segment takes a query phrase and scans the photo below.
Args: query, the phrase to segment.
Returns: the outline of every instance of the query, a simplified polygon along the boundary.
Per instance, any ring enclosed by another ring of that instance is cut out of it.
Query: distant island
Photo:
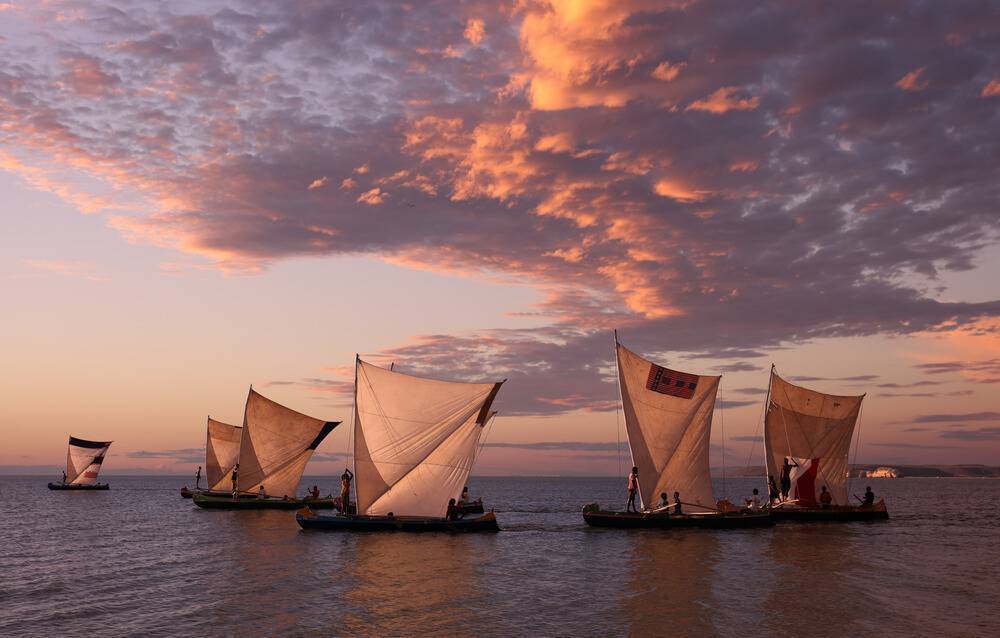
[[[967,465],[899,465],[877,464],[858,464],[850,466],[850,476],[863,478],[867,477],[874,478],[1000,478],[1000,466],[990,466],[973,464]],[[731,477],[748,477],[761,476],[765,473],[762,466],[740,467],[726,467],[725,474]],[[712,468],[713,476],[718,477],[722,475],[722,468]]]

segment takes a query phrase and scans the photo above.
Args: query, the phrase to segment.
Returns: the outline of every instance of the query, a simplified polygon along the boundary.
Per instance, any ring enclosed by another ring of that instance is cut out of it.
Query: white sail
[[[262,485],[268,496],[291,498],[295,496],[306,465],[314,450],[339,422],[326,422],[297,412],[268,399],[251,389],[248,395],[239,452],[238,490],[242,492],[256,493]]]
[[[667,369],[643,358],[616,342],[618,369],[623,410],[633,462],[639,470],[639,493],[643,505],[651,504],[664,491],[672,498],[673,492],[679,492],[682,502],[704,506],[706,511],[716,507],[711,484],[709,454],[711,424],[720,377],[695,375]]]
[[[239,457],[242,427],[230,425],[213,419],[209,416],[207,424],[206,463],[205,467],[209,490],[231,490],[231,473]]]
[[[358,512],[373,515],[387,514],[440,517],[446,513],[448,500],[459,496],[473,465],[478,443],[492,403],[502,383],[460,383],[421,378],[381,368],[357,359],[355,413],[355,468]]]
[[[105,456],[112,442],[98,442],[81,439],[70,436],[67,458],[66,482],[77,485],[92,485],[96,483]]]
[[[765,442],[767,473],[779,484],[784,462],[788,457],[792,487],[788,496],[803,505],[815,505],[821,488],[824,484],[831,493],[835,505],[849,505],[846,481],[850,445],[864,396],[841,396],[826,394],[788,383],[772,370],[769,398],[765,420]]]

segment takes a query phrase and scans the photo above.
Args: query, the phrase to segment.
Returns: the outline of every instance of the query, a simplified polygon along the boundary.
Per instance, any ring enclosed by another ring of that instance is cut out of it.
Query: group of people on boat
[[[659,501],[652,507],[647,510],[652,512],[679,515],[683,515],[682,503],[680,499],[680,493],[675,491],[671,500],[668,496],[667,492],[661,492]],[[638,480],[639,469],[635,465],[629,474],[627,486],[627,493],[626,512],[630,511],[636,513],[640,512],[635,505],[635,499],[639,489]]]

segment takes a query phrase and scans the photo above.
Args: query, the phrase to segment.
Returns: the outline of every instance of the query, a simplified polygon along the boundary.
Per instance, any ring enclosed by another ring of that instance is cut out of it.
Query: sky
[[[708,1],[272,2],[250,1],[0,2],[0,434],[0,472],[58,472],[69,436],[115,441],[104,472],[189,472],[204,459],[205,417],[240,423],[248,386],[307,415],[345,422],[320,446],[309,472],[338,473],[347,460],[354,355],[416,374],[473,381],[505,379],[476,473],[609,475],[629,464],[614,377],[613,329],[626,346],[673,369],[723,376],[713,428],[712,465],[759,465],[761,414],[771,363],[786,379],[832,394],[865,394],[857,463],[1000,463],[1000,2],[790,2]]]

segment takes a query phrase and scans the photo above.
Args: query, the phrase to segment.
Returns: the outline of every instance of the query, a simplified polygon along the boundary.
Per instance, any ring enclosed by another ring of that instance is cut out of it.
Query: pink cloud
[[[921,91],[925,89],[929,86],[929,81],[921,77],[927,67],[921,67],[907,73],[896,82],[896,86],[903,90],[910,91]]]
[[[734,86],[727,86],[718,89],[706,98],[696,100],[689,104],[685,110],[695,110],[704,111],[716,114],[722,114],[732,110],[753,110],[759,107],[760,101],[758,96],[742,97],[734,95],[739,89]]]

